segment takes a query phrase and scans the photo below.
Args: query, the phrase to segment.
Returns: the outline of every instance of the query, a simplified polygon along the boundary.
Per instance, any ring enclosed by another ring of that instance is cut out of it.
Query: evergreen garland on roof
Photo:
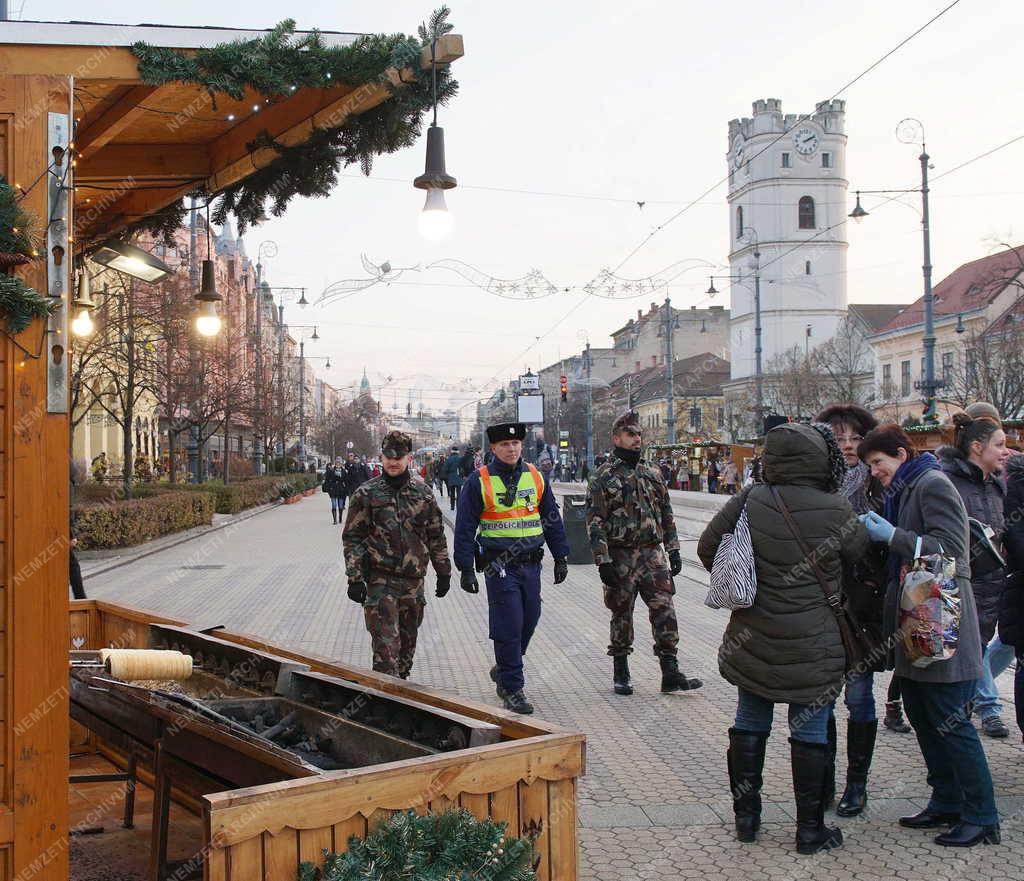
[[[62,304],[62,299],[55,297],[49,297],[40,293],[28,285],[19,277],[0,273],[0,315],[5,316],[8,332],[13,335],[26,330],[34,319],[47,317]]]
[[[281,216],[294,196],[327,196],[336,185],[341,168],[357,163],[369,175],[374,157],[411,146],[421,135],[423,113],[433,106],[433,83],[429,71],[419,71],[419,51],[438,37],[452,30],[447,6],[439,8],[419,29],[419,39],[401,34],[360,36],[348,46],[325,46],[318,30],[296,37],[294,20],[285,20],[268,33],[252,40],[235,41],[187,53],[139,42],[132,46],[143,82],[154,85],[176,82],[196,84],[206,88],[215,104],[218,93],[242,100],[250,88],[272,102],[286,97],[298,88],[326,88],[340,84],[356,87],[377,82],[387,86],[392,97],[371,110],[349,117],[338,127],[316,130],[306,143],[288,147],[278,143],[265,131],[246,146],[251,152],[267,146],[279,154],[270,164],[218,194],[222,196],[213,218],[221,224],[231,212],[238,222],[239,233],[272,215]],[[447,66],[437,67],[437,103],[444,105],[456,94],[458,86]],[[416,69],[417,77],[396,89],[387,76],[388,70]],[[135,230],[155,231],[148,218],[135,225]],[[156,234],[162,234],[165,225],[159,222]]]
[[[4,177],[0,175],[0,258],[0,266],[25,264],[39,255],[32,241],[32,231],[34,227],[34,220],[19,204],[17,193]]]

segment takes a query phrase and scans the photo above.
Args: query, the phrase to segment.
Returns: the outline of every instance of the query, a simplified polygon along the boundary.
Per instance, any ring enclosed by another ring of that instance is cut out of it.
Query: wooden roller
[[[100,653],[101,660],[112,675],[122,681],[145,680],[169,680],[188,679],[192,674],[192,657],[178,651],[146,649],[102,649]]]

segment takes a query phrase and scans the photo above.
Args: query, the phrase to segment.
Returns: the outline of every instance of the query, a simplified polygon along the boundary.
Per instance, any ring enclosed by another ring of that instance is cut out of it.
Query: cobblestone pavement
[[[894,819],[926,804],[925,770],[913,736],[881,731],[870,784],[870,810],[865,817],[839,821],[848,844],[833,854],[800,858],[792,848],[793,806],[785,716],[779,711],[765,769],[765,822],[759,843],[741,846],[732,837],[725,753],[736,693],[717,673],[716,654],[727,614],[704,607],[705,580],[694,555],[695,535],[682,544],[688,564],[676,582],[681,638],[680,667],[706,681],[700,693],[662,696],[645,610],[637,610],[637,646],[630,662],[637,693],[627,698],[611,693],[607,616],[594,566],[571,566],[568,581],[556,587],[545,564],[545,611],[527,661],[527,692],[542,717],[588,734],[588,770],[580,788],[581,881],[604,881],[720,877],[726,878],[863,880],[1024,879],[1024,749],[1013,721],[1011,674],[1000,679],[1011,737],[1000,742],[983,737],[1002,811],[1003,845],[956,852],[933,845],[929,834],[900,829]],[[282,507],[86,581],[88,594],[211,625],[220,623],[295,648],[369,666],[370,649],[360,610],[346,598],[340,543],[341,527],[332,525],[326,497],[320,495]],[[487,672],[492,662],[484,597],[464,594],[456,584],[444,600],[433,599],[433,576],[412,679],[474,698],[495,701]],[[839,712],[840,742],[845,736],[845,712]],[[881,707],[887,679],[882,676],[877,697]],[[840,749],[839,781],[846,764]]]

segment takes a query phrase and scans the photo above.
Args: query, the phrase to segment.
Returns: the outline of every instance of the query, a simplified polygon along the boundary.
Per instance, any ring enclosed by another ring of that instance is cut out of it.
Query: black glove
[[[613,588],[617,588],[620,586],[613,562],[599,564],[599,573],[601,581],[607,586]]]
[[[677,549],[669,552],[668,557],[670,565],[670,571],[672,576],[678,575],[681,571],[682,567],[682,563],[680,551]]]
[[[364,582],[350,581],[348,585],[348,597],[354,602],[362,604],[365,600],[366,596],[366,585]]]
[[[567,559],[560,559],[555,561],[554,568],[554,584],[560,584],[566,580],[568,572],[568,568]]]
[[[451,580],[450,574],[442,575],[438,574],[437,579],[435,597],[442,598],[449,592]]]
[[[475,594],[479,592],[479,585],[475,574],[470,568],[461,571],[461,587],[466,593]]]

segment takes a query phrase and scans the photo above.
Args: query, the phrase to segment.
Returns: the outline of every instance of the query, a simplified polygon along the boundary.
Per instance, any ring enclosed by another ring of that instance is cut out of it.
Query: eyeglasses
[[[863,440],[863,436],[859,435],[841,435],[836,437],[837,442],[841,444],[846,443],[859,443]]]

